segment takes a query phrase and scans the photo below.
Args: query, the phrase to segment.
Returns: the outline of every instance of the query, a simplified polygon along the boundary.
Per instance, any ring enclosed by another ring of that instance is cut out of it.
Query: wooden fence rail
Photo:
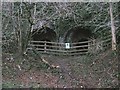
[[[65,46],[55,45],[57,46],[49,45],[40,45],[39,43],[37,44],[29,44],[30,46],[39,47],[45,47],[45,46],[49,48],[59,48],[62,49],[60,48],[66,49],[66,47]],[[89,45],[74,46],[70,47],[71,49],[76,48],[84,47],[82,48],[87,47],[88,47],[92,45],[95,45],[93,44]]]

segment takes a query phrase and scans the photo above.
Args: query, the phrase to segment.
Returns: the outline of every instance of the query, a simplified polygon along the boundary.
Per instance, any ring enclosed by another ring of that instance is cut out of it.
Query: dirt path
[[[84,82],[82,84],[82,80],[80,81],[74,73],[75,72],[71,71],[71,67],[70,62],[76,59],[74,58],[76,57],[66,57],[68,58],[64,57],[59,57],[59,59],[57,55],[57,57],[55,56],[51,57],[53,56],[49,57],[45,57],[46,60],[51,63],[55,65],[61,67],[59,68],[61,71],[60,79],[63,78],[64,78],[64,87],[68,88],[73,87],[78,87],[83,88],[87,87]]]

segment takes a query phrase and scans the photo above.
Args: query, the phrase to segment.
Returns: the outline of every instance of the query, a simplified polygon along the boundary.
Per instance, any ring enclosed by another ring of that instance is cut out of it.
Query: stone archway
[[[86,27],[79,26],[75,27],[74,27],[69,30],[68,31],[65,35],[64,42],[75,43],[79,43],[74,45],[75,46],[81,46],[75,49],[80,50],[82,50],[79,52],[87,52],[89,48],[88,45],[89,47],[89,42],[88,44],[89,40],[92,40],[90,39],[94,36],[93,35],[90,29],[88,28],[90,27]],[[86,47],[81,47],[84,46]],[[84,42],[86,43],[83,43]],[[82,51],[83,50],[85,51]]]
[[[89,39],[93,37],[93,35],[91,31],[88,27],[76,26],[78,27],[74,27],[67,31],[67,33],[65,35],[64,42],[72,42],[72,43],[80,41],[80,39],[84,39],[82,38],[87,39]]]
[[[57,38],[56,33],[56,32],[48,27],[42,27],[42,28],[38,30],[34,30],[32,33],[32,39],[35,41],[56,41]]]
[[[35,41],[41,41],[54,42],[58,39],[57,38],[56,32],[48,27],[43,27],[37,30],[34,30],[32,33],[32,40]],[[43,45],[43,46],[37,48],[42,48],[43,50],[44,47],[44,43],[39,43],[39,45]],[[46,43],[47,46],[52,46],[52,44],[50,43]],[[48,49],[50,48],[48,47],[47,47]],[[33,43],[36,44],[38,43]]]

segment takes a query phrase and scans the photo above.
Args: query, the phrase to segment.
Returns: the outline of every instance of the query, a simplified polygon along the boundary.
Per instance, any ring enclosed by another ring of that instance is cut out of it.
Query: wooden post
[[[110,13],[111,23],[111,27],[112,39],[112,50],[116,50],[116,41],[115,28],[114,22],[113,11],[112,2],[110,2]]]
[[[44,43],[44,52],[46,52],[46,40]]]

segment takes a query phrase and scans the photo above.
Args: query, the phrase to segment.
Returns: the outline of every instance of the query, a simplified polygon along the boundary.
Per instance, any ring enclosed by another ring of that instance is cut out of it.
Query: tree
[[[112,39],[112,50],[116,50],[116,41],[115,28],[114,21],[113,12],[112,3],[110,3],[110,13],[111,23],[111,27]]]

